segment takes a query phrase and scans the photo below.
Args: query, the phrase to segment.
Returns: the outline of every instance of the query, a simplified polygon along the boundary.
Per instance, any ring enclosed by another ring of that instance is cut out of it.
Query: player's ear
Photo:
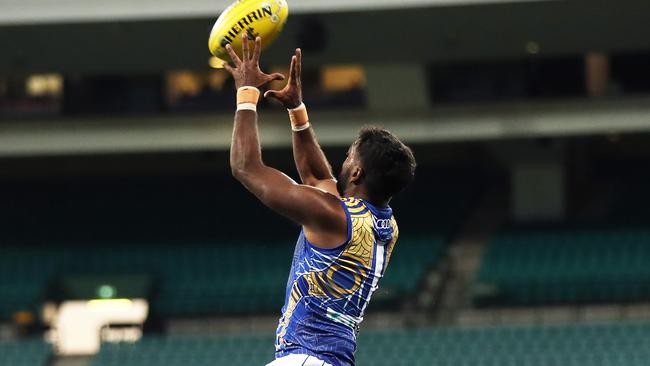
[[[351,171],[350,178],[350,183],[359,184],[361,183],[361,180],[364,175],[364,171],[362,167],[358,166],[354,166]]]

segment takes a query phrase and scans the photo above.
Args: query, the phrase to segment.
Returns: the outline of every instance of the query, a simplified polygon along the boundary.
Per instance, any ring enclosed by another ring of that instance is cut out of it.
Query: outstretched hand
[[[239,58],[232,48],[230,44],[226,45],[226,49],[235,67],[233,67],[227,63],[224,63],[224,67],[233,77],[235,81],[235,85],[237,89],[244,86],[250,86],[258,88],[265,85],[270,82],[276,80],[284,80],[285,76],[279,73],[267,74],[261,71],[259,65],[259,61],[262,47],[261,38],[257,37],[254,44],[254,49],[252,53],[249,51],[248,38],[244,31],[242,38],[242,59]]]
[[[301,51],[298,47],[295,52],[295,54],[292,58],[290,68],[290,76],[287,85],[281,90],[269,90],[264,95],[265,98],[273,98],[281,102],[285,108],[292,109],[298,107],[302,102],[301,69]]]

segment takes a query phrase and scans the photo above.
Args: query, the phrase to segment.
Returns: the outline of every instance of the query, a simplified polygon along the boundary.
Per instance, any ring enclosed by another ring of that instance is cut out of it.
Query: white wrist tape
[[[244,110],[256,111],[256,109],[257,105],[253,103],[241,103],[237,105],[237,111]]]
[[[296,126],[292,126],[292,131],[297,132],[303,131],[311,127],[310,123],[308,122],[302,125]]]
[[[306,106],[303,102],[297,107],[292,109],[288,109],[289,116],[293,132],[294,131],[301,131],[306,129],[310,127],[309,119]]]

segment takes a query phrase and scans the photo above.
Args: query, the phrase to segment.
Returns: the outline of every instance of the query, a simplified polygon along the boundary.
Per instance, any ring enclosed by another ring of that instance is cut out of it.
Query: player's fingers
[[[255,42],[254,52],[253,56],[253,60],[259,62],[261,54],[262,42],[262,41],[261,37],[256,37]]]
[[[279,99],[279,95],[280,95],[279,91],[271,90],[269,90],[264,93],[264,98],[272,98]]]
[[[271,80],[269,81],[280,80],[285,80],[285,76],[283,74],[279,73],[274,73],[266,76]]]
[[[223,62],[223,68],[231,74],[233,74],[234,70],[233,69],[227,62]]]
[[[297,57],[296,65],[297,63],[296,70],[296,75],[297,75],[296,79],[299,80],[300,80],[301,76],[302,62],[302,53],[300,48],[297,48],[296,51],[296,59]]]
[[[237,66],[241,65],[241,61],[232,48],[233,47],[229,44],[228,43],[225,47],[231,59],[235,64]]]
[[[293,83],[295,83],[297,79],[296,73],[297,65],[297,59],[295,55],[291,57],[292,58],[290,66],[290,73],[289,71],[290,77],[290,81]]]
[[[248,45],[248,37],[245,31],[242,35],[242,60],[245,61],[249,60],[250,58],[249,50]]]

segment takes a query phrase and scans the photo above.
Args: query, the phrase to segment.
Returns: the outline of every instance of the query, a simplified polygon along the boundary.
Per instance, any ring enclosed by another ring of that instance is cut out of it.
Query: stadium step
[[[438,324],[454,324],[460,310],[466,308],[470,305],[470,294],[471,282],[475,273],[479,268],[483,250],[487,243],[491,234],[496,231],[506,217],[506,204],[507,194],[500,185],[493,185],[487,192],[479,204],[463,226],[457,238],[450,243],[448,259],[446,264],[448,272],[444,284],[439,294],[438,306],[435,316]]]

